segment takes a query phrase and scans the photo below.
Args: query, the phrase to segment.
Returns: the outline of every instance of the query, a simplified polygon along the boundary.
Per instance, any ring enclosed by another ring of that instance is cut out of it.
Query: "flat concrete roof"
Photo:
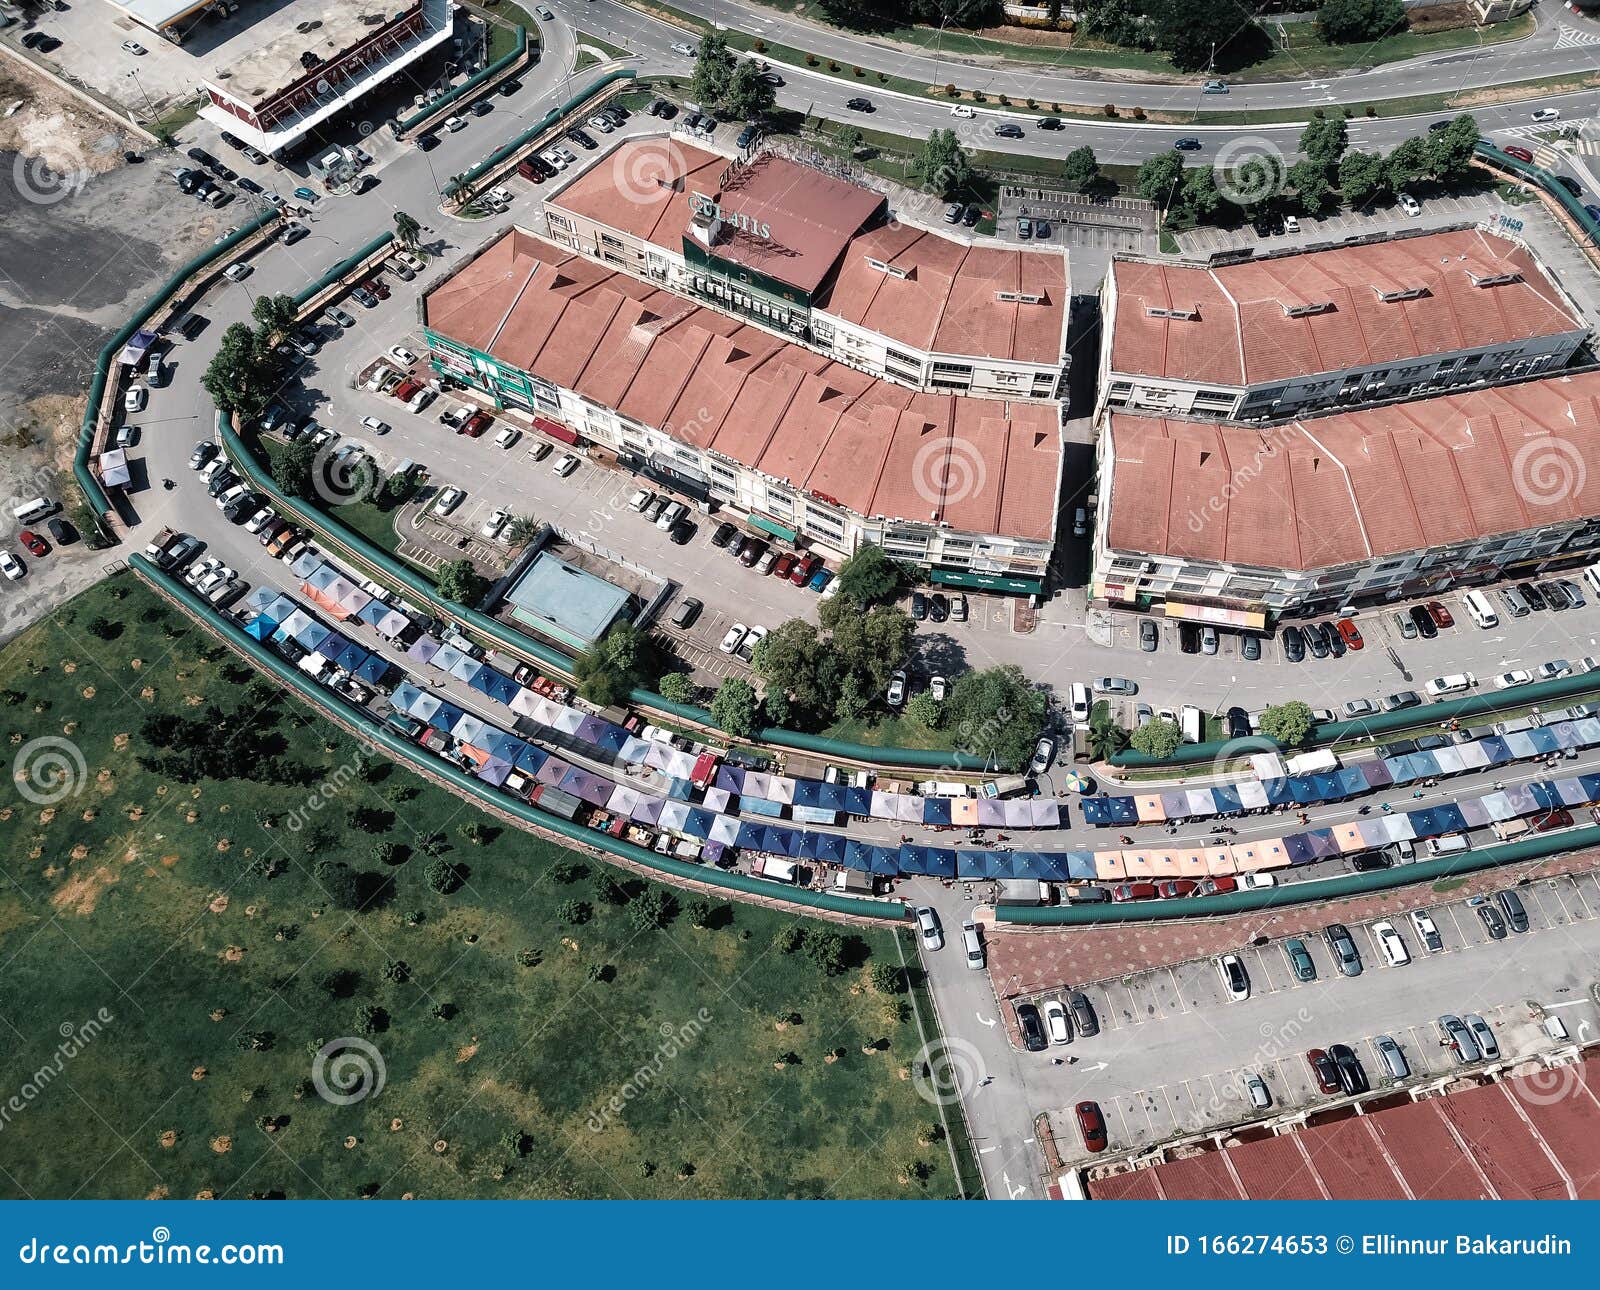
[[[109,0],[113,7],[122,12],[135,22],[153,31],[160,31],[185,17],[209,7],[215,0]]]
[[[537,556],[506,596],[514,619],[563,641],[585,647],[605,634],[629,602],[629,592],[595,575],[585,572],[546,551]]]
[[[255,105],[271,98],[310,70],[301,66],[301,54],[310,50],[327,64],[388,23],[415,6],[403,3],[382,4],[377,0],[332,0],[317,11],[321,27],[303,34],[292,29],[271,38],[241,56],[211,79],[217,88],[241,102]]]

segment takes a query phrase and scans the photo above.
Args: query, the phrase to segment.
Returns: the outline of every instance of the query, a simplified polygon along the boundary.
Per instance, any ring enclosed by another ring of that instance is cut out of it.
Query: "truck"
[[[167,550],[177,539],[179,534],[169,527],[163,527],[152,539],[145,549],[144,554],[146,558],[160,565],[163,556]]]
[[[1052,903],[1052,890],[1048,883],[1034,879],[1001,879],[998,884],[998,892],[995,902],[997,906],[1033,906],[1048,905]]]
[[[869,874],[854,870],[841,870],[835,875],[833,887],[835,891],[848,894],[877,895],[874,879]]]
[[[165,527],[152,538],[143,554],[165,572],[171,572],[185,565],[200,552],[204,545],[198,538]]]
[[[1027,778],[1021,775],[1012,775],[1001,777],[982,783],[980,789],[983,798],[991,799],[1002,798],[1026,791],[1028,783]]]

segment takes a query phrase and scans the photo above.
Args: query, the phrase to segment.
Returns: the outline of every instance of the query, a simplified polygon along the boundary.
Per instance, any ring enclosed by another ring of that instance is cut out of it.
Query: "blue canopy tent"
[[[864,872],[870,872],[873,847],[852,838],[846,840],[841,863],[848,868]]]
[[[1282,838],[1282,844],[1292,866],[1313,862],[1319,858],[1306,834],[1291,834]]]
[[[922,799],[923,817],[923,823],[930,825],[948,825],[952,823],[950,799],[941,797],[931,797]]]
[[[1463,831],[1469,827],[1467,817],[1455,802],[1446,802],[1434,808],[1433,814],[1440,833],[1451,833]]]
[[[845,861],[847,839],[842,834],[822,832],[812,832],[808,835],[814,858],[820,861],[842,865]]]
[[[491,669],[491,687],[489,691],[491,697],[501,704],[509,706],[512,700],[516,698],[522,688],[509,677],[502,673]]]
[[[870,811],[872,794],[871,790],[863,787],[850,786],[845,789],[845,805],[843,809],[852,816],[865,817],[870,816]]]
[[[1542,809],[1548,810],[1560,805],[1559,796],[1554,790],[1551,781],[1545,780],[1529,781],[1526,786]]]
[[[1310,777],[1313,790],[1318,801],[1328,802],[1340,800],[1345,794],[1339,776],[1336,772],[1320,772]]]
[[[739,827],[735,843],[740,849],[764,850],[765,826],[749,822],[742,822]]]
[[[1129,796],[1103,796],[1085,798],[1079,803],[1086,823],[1097,826],[1103,826],[1138,823],[1138,815],[1135,800]]]
[[[869,857],[870,871],[877,875],[894,876],[899,874],[899,848],[873,845],[869,849]]]
[[[819,793],[820,781],[804,778],[795,778],[792,805],[799,806],[815,807],[819,805]]]
[[[831,784],[823,782],[818,785],[818,798],[817,805],[822,808],[837,811],[847,810],[848,794],[846,786],[838,784]]]
[[[1072,851],[1061,854],[1065,856],[1070,879],[1074,881],[1093,881],[1097,876],[1098,872],[1093,851]]]
[[[429,725],[437,729],[447,731],[451,730],[465,714],[464,710],[457,707],[447,701],[441,701],[440,706],[427,721]]]
[[[277,629],[278,623],[270,619],[263,613],[246,625],[245,632],[258,641],[266,641]]]
[[[629,736],[627,731],[613,723],[606,723],[606,726],[597,739],[596,746],[605,752],[615,755],[620,754],[622,748]]]
[[[1215,787],[1211,789],[1215,804],[1216,814],[1232,814],[1241,812],[1244,808],[1237,789],[1225,785]]]
[[[1036,877],[1042,881],[1065,882],[1071,879],[1069,853],[1029,851],[1012,853],[1017,857],[1019,876]]]
[[[1354,768],[1345,768],[1333,773],[1338,783],[1340,798],[1347,798],[1365,794],[1369,789],[1368,783],[1361,770]]]
[[[353,674],[370,656],[370,652],[352,643],[340,651],[337,657],[328,655],[335,665]]]
[[[1588,801],[1600,801],[1600,774],[1584,774],[1577,777],[1587,796]]]
[[[741,768],[724,764],[718,767],[714,783],[716,787],[733,794],[739,794],[743,791],[745,771]]]
[[[666,794],[673,799],[683,801],[693,800],[698,790],[691,779],[679,777],[672,777]]]
[[[548,753],[544,750],[528,744],[516,758],[514,763],[517,769],[530,776],[535,775],[549,757]]]
[[[1500,765],[1512,760],[1512,754],[1504,739],[1497,736],[1491,736],[1478,740],[1478,746],[1488,758],[1491,765]]]
[[[390,665],[383,657],[376,655],[369,655],[367,659],[354,671],[354,675],[359,679],[374,685],[381,685],[390,670]]]
[[[1321,798],[1312,779],[1308,777],[1292,777],[1286,781],[1293,804],[1300,805],[1318,804]]]
[[[958,877],[969,880],[991,879],[1002,876],[1002,860],[1006,853],[983,849],[957,849],[956,854]],[[905,859],[904,852],[909,848],[902,848],[902,858],[903,864]],[[918,868],[915,872],[922,873],[924,869]],[[917,863],[922,863],[919,856]]]
[[[681,831],[694,837],[703,839],[711,837],[711,829],[715,819],[714,813],[706,811],[702,808],[693,808],[688,813],[681,827]]]
[[[1289,778],[1285,777],[1263,781],[1261,786],[1269,805],[1273,806],[1294,804],[1297,800]]]
[[[1525,732],[1533,744],[1535,751],[1538,755],[1547,755],[1551,753],[1561,751],[1558,742],[1551,731],[1543,727],[1534,727]]]
[[[1424,838],[1438,836],[1448,831],[1442,824],[1435,808],[1425,808],[1405,813],[1417,837]]]

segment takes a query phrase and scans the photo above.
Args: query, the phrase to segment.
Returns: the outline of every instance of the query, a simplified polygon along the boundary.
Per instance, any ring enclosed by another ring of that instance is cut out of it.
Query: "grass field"
[[[625,904],[608,904],[599,864],[492,822],[455,797],[380,759],[255,676],[236,656],[125,573],[91,590],[0,652],[0,705],[17,781],[0,806],[0,978],[8,1027],[0,1119],[0,1197],[217,1197],[948,1196],[957,1191],[935,1109],[906,1077],[921,1042],[903,997],[876,993],[868,976],[875,961],[900,962],[891,931],[859,931],[680,894],[659,925],[645,916],[658,889],[625,876]],[[194,732],[147,727],[156,718],[189,722],[224,738],[196,765],[141,759],[193,747]],[[843,936],[848,966],[832,977],[807,952],[832,930]],[[362,1061],[385,1076],[344,1090],[338,1075]],[[442,895],[425,874],[448,865],[461,886]],[[802,930],[798,950],[778,941]]]

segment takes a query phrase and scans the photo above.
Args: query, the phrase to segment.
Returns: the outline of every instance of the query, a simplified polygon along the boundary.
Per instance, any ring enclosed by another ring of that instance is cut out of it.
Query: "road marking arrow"
[[[997,1020],[984,1017],[982,1012],[975,1013],[979,1022],[989,1028],[993,1028],[997,1024]]]

